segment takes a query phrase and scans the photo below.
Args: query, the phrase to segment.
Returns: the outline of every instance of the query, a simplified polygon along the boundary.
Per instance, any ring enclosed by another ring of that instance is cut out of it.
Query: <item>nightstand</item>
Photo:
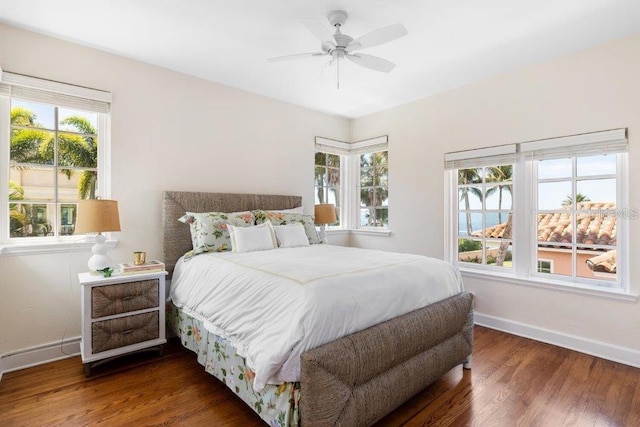
[[[107,278],[83,272],[78,275],[81,287],[82,309],[81,344],[81,354],[86,376],[90,376],[92,367],[115,357],[134,352],[156,348],[162,354],[165,342],[165,277],[168,273],[164,271],[159,272],[125,275],[115,275]]]

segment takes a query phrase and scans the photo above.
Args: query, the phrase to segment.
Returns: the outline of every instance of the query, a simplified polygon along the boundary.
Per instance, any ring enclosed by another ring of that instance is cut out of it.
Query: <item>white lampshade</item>
[[[95,243],[92,248],[93,256],[89,259],[88,264],[89,269],[93,271],[103,270],[112,267],[113,263],[111,259],[107,254],[109,248],[105,243],[106,237],[100,233],[114,231],[120,231],[120,225],[118,208],[118,204],[116,200],[96,199],[83,200],[78,203],[78,211],[76,220],[75,231],[76,234],[81,234],[97,232],[98,234],[95,238]]]

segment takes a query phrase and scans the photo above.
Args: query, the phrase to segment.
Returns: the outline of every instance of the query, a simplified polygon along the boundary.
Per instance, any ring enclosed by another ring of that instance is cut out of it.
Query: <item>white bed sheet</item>
[[[453,266],[440,260],[420,256],[326,245],[242,253],[219,253],[201,254],[185,262],[182,258],[177,263],[172,282],[170,296],[174,303],[188,314],[201,320],[209,331],[230,341],[255,373],[254,388],[258,392],[268,383],[277,383],[300,380],[300,356],[304,351],[452,296],[464,291],[460,275]]]

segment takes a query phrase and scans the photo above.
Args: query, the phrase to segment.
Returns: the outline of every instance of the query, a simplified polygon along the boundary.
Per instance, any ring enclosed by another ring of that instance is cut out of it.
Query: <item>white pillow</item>
[[[270,222],[266,222],[257,226],[245,227],[239,227],[228,225],[231,241],[232,251],[237,253],[273,249],[277,247],[277,243],[273,227]]]
[[[309,241],[304,228],[303,224],[299,223],[293,223],[295,224],[273,226],[279,247],[284,248],[296,247],[309,246]]]

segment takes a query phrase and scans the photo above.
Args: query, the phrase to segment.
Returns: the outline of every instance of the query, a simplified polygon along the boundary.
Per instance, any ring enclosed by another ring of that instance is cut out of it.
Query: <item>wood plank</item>
[[[473,368],[470,372],[457,367],[380,421],[376,426],[456,426],[479,425],[504,426],[524,425],[583,426],[605,425],[614,426],[640,426],[640,370],[564,349],[477,326],[475,332]],[[265,426],[260,418],[220,382],[205,372],[193,353],[172,342],[162,358],[143,355],[117,360],[106,366],[98,368],[94,377],[86,379],[78,357],[6,374],[0,384],[0,425],[20,426],[45,425],[178,425]]]

